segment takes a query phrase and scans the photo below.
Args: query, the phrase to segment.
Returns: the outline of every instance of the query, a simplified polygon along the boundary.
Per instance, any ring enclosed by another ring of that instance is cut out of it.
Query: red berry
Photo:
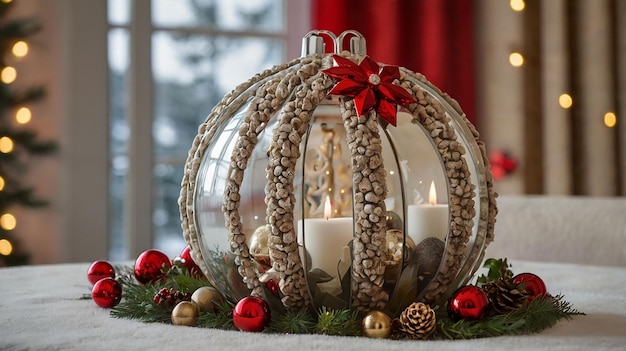
[[[103,278],[95,283],[92,289],[92,298],[95,303],[99,306],[105,308],[110,308],[116,306],[120,301],[122,297],[122,286],[119,282],[112,278]]]
[[[101,279],[106,278],[115,278],[115,273],[114,268],[109,262],[101,260],[93,262],[89,268],[87,273],[87,277],[90,283],[94,284]]]
[[[541,278],[536,275],[532,273],[522,273],[513,277],[513,283],[517,284],[524,283],[525,289],[529,296],[528,300],[530,301],[535,298],[539,296],[543,296],[547,294],[547,289],[545,284]]]

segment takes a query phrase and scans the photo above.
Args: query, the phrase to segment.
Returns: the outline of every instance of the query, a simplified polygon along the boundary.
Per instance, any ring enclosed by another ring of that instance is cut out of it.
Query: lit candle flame
[[[332,208],[330,198],[327,194],[327,196],[325,201],[324,210],[324,218],[327,220],[332,217],[331,216],[332,212]]]
[[[429,193],[429,204],[434,206],[435,205],[437,204],[437,198],[435,185],[433,180],[431,183]]]

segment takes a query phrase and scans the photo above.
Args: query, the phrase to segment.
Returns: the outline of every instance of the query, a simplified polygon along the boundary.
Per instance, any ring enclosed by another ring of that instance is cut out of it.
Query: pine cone
[[[435,312],[427,305],[421,302],[414,302],[402,312],[399,319],[401,324],[400,327],[401,332],[409,338],[416,339],[426,339],[433,334],[436,329],[436,319]]]
[[[494,311],[499,314],[506,314],[522,307],[528,298],[528,294],[525,289],[514,283],[511,277],[506,276],[486,284],[484,288],[491,302]]]
[[[177,304],[182,301],[191,301],[191,294],[189,293],[184,294],[181,292],[173,288],[168,289],[163,287],[153,298],[153,302],[158,305],[166,307],[173,307]]]

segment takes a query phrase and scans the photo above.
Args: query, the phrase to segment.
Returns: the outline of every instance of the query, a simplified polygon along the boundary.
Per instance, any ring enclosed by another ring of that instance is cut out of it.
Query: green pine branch
[[[352,336],[357,336],[361,334],[361,321],[356,311],[352,312],[348,309],[336,310],[327,309],[326,307],[321,307],[319,314],[316,329],[318,333],[329,335]]]
[[[317,332],[317,325],[315,317],[306,308],[301,310],[289,310],[285,313],[277,316],[273,316],[272,320],[269,327],[270,331],[278,333],[291,334],[313,334]]]
[[[196,326],[201,327],[218,329],[227,330],[234,330],[236,329],[233,323],[232,316],[232,312],[233,306],[226,302],[216,302],[217,307],[217,311],[212,313],[206,312],[201,313],[198,317],[196,322]]]
[[[508,335],[515,335],[536,333],[551,327],[561,320],[571,320],[574,315],[584,315],[572,307],[571,303],[564,301],[562,294],[552,297],[536,298],[522,307],[508,314],[491,316],[478,321],[453,321],[442,312],[437,315],[438,320],[436,338],[445,339],[470,339]],[[123,300],[111,310],[112,317],[133,319],[148,323],[171,323],[171,312],[174,306],[161,306],[154,303],[154,297],[161,288],[174,288],[183,293],[193,292],[200,287],[209,285],[207,281],[193,277],[184,268],[174,267],[169,269],[165,278],[153,283],[142,285],[135,281],[132,267],[115,267],[123,287]],[[288,310],[283,313],[273,313],[271,323],[265,332],[274,333],[303,334],[318,334],[348,336],[358,336],[362,334],[360,318],[357,313],[348,309],[332,309],[323,306],[316,314],[306,309],[298,310]],[[197,319],[196,326],[229,330],[235,329],[232,320],[232,304],[225,301],[219,304],[216,312],[201,312]]]
[[[49,203],[44,200],[37,197],[34,192],[34,189],[30,188],[20,188],[16,189],[6,188],[0,192],[0,209],[4,209],[9,207],[14,204],[18,204],[26,207],[35,208],[45,206]]]
[[[183,293],[193,293],[197,288],[209,285],[208,281],[191,277],[189,273],[186,269],[175,266],[169,269],[165,278],[152,283],[141,285],[134,278],[133,269],[129,267],[115,267],[120,276],[119,280],[122,285],[122,301],[116,306],[112,308],[111,313],[113,317],[139,320],[148,323],[170,323],[173,306],[162,306],[154,303],[154,296],[163,288],[174,288]]]
[[[11,39],[24,38],[33,35],[41,29],[41,25],[39,20],[35,18],[21,18],[19,19],[13,19],[4,23],[4,24],[0,26],[0,36]]]
[[[12,108],[41,100],[45,95],[45,89],[39,86],[33,87],[28,88],[22,91],[17,91],[9,85],[0,84],[0,110],[4,110],[10,108]]]
[[[21,151],[25,151],[30,154],[41,155],[49,154],[56,151],[57,147],[56,142],[50,141],[40,141],[36,132],[26,129],[4,128],[0,128],[0,136],[5,136],[11,138],[15,145],[15,150],[9,153],[5,154],[5,157],[16,157],[15,155]]]
[[[505,315],[498,315],[490,317],[477,321],[470,321],[462,320],[454,322],[448,318],[439,319],[438,328],[439,336],[448,339],[471,339],[507,335],[514,335],[536,333],[553,326],[559,321],[564,319],[569,320],[575,315],[582,315],[584,314],[574,309],[571,304],[563,300],[563,295],[558,295],[554,297],[542,298],[536,298],[521,308]]]

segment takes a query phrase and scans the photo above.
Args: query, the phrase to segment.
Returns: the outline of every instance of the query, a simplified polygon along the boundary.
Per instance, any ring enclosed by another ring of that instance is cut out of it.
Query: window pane
[[[127,29],[113,29],[109,31],[108,39],[109,89],[109,161],[110,165],[109,178],[109,203],[110,243],[109,260],[121,260],[126,259],[126,247],[124,234],[124,215],[126,208],[124,199],[126,178],[128,170],[128,141],[130,133],[127,116],[127,101],[128,93],[126,81],[128,73],[129,51],[129,37]]]
[[[205,0],[180,0],[176,1],[166,0],[152,0],[152,7],[153,23],[158,26],[171,27],[211,27],[222,30],[243,31],[255,30],[267,32],[283,32],[285,24],[283,20],[284,0],[231,0],[227,1]]]
[[[159,31],[153,35],[154,116],[153,130],[155,167],[154,213],[153,220],[155,231],[155,247],[164,251],[170,255],[177,255],[184,245],[181,233],[178,204],[178,200],[184,164],[193,139],[197,133],[198,126],[203,122],[213,106],[228,92],[261,71],[281,62],[283,58],[284,45],[281,40],[264,38],[187,35],[178,33]]]
[[[107,7],[108,20],[110,24],[115,25],[125,25],[129,24],[130,18],[130,0],[108,0]]]

